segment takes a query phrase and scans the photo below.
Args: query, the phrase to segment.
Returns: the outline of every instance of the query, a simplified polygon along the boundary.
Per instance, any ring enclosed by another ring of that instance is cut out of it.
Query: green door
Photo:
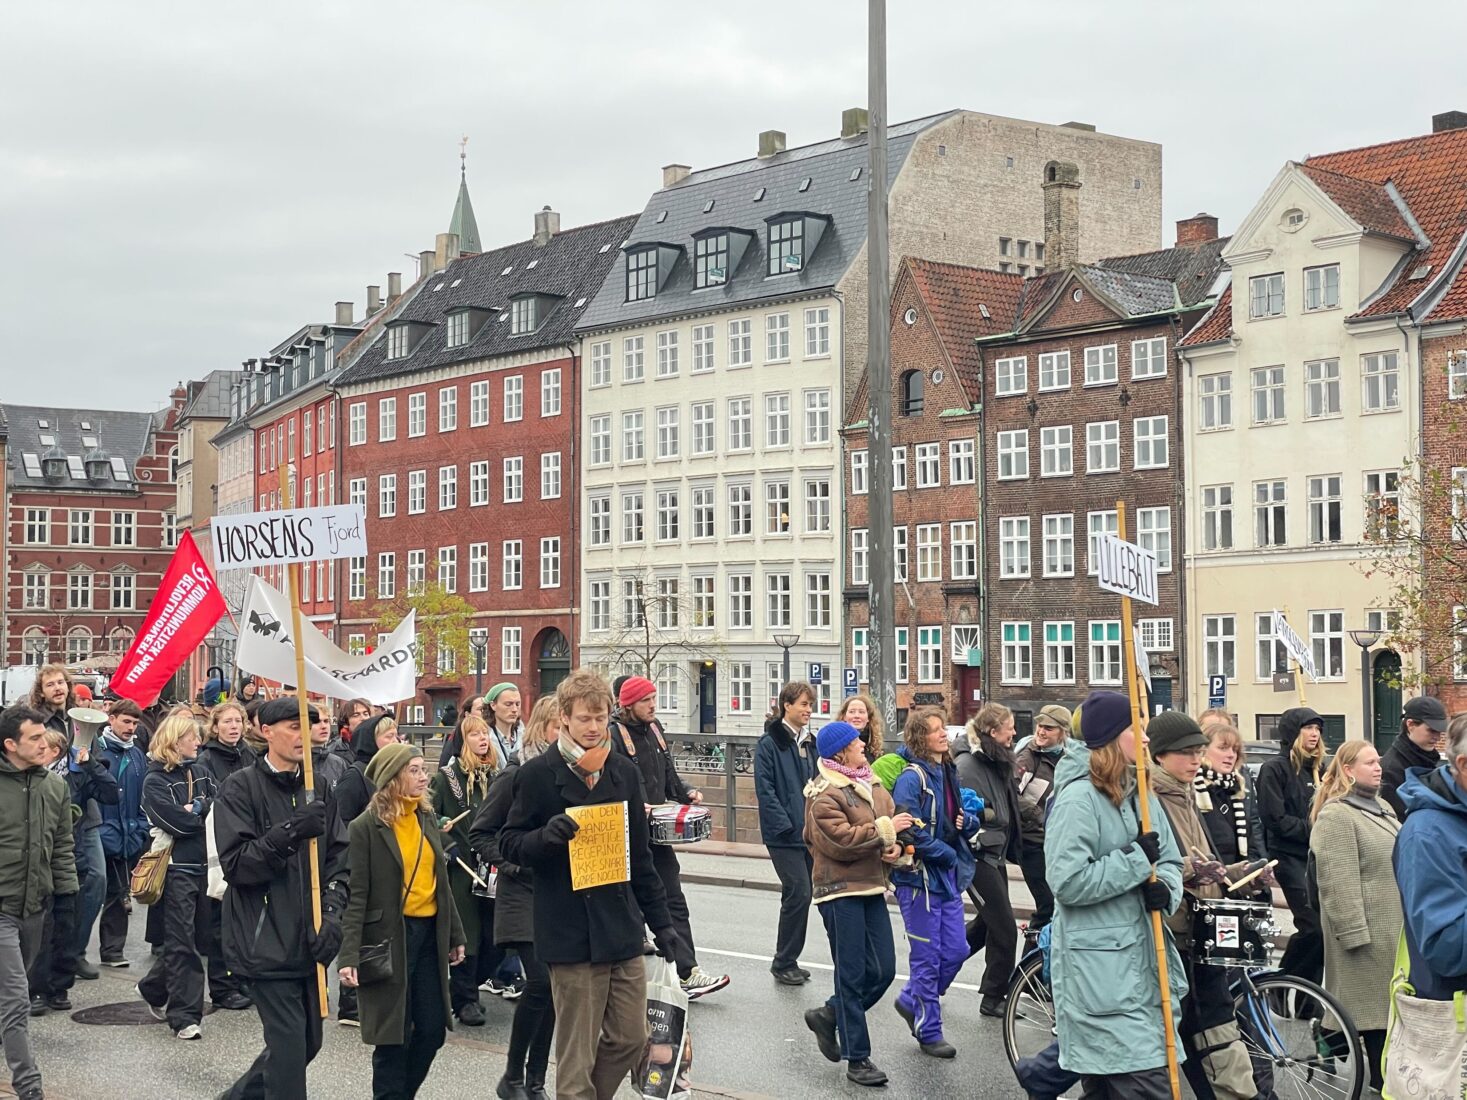
[[[538,697],[553,693],[570,671],[570,648],[564,636],[558,629],[551,628],[544,634],[537,662]]]
[[[1400,655],[1388,649],[1375,654],[1373,665],[1373,706],[1374,722],[1373,739],[1378,751],[1384,752],[1399,732],[1402,715],[1402,694],[1400,685],[1401,661]]]

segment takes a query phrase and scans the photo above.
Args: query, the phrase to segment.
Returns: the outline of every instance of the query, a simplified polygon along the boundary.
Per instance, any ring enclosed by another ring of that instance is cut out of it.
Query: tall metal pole
[[[869,532],[870,560],[868,606],[869,679],[872,693],[889,729],[896,726],[895,675],[895,638],[893,590],[892,425],[890,355],[890,308],[886,112],[886,0],[868,0],[868,325],[867,385],[869,406],[868,419]]]
[[[1368,646],[1361,645],[1362,712],[1364,721],[1364,727],[1361,733],[1361,739],[1374,744],[1372,687],[1370,664],[1370,650]]]

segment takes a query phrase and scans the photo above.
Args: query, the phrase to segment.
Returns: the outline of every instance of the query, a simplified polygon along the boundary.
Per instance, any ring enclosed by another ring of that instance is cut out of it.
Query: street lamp
[[[799,634],[777,634],[772,638],[783,651],[783,662],[782,666],[783,678],[783,683],[788,685],[791,681],[790,650],[799,643],[800,638]]]
[[[1369,651],[1381,639],[1382,631],[1372,629],[1351,629],[1349,633],[1350,639],[1361,648],[1362,708],[1365,724],[1362,739],[1373,742],[1373,706]]]
[[[476,695],[482,695],[482,682],[488,646],[487,635],[479,635],[470,633],[469,644],[474,654],[475,659]]]

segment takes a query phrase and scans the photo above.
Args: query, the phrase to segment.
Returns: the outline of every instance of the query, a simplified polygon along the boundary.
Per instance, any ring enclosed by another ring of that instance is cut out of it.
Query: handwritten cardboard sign
[[[1101,534],[1097,540],[1097,578],[1100,588],[1153,605],[1158,605],[1158,562],[1154,553],[1135,544],[1126,542],[1111,534]]]
[[[220,570],[366,556],[365,509],[361,504],[337,504],[324,507],[295,509],[215,517],[211,522],[215,567]]]
[[[569,853],[572,889],[579,890],[630,881],[630,855],[628,803],[618,802],[568,807],[566,812],[578,823],[579,830],[569,843]]]

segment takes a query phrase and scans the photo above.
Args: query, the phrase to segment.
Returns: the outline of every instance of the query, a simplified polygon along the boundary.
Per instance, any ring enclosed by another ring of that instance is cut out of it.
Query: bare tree
[[[617,579],[621,587],[610,633],[596,642],[610,668],[632,668],[656,683],[660,666],[674,663],[689,692],[697,685],[688,667],[693,661],[716,660],[725,652],[724,642],[715,629],[716,617],[711,600],[704,608],[684,587],[681,576],[659,577],[650,569],[639,566],[635,572],[622,572]]]

